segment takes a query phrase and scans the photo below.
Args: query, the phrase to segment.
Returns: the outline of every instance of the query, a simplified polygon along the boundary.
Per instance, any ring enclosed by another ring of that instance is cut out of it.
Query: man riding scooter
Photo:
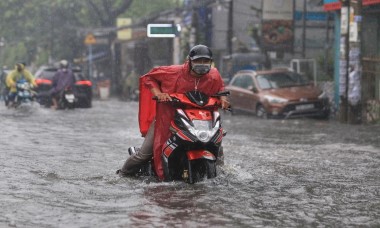
[[[15,69],[8,74],[6,78],[6,84],[9,89],[8,100],[8,107],[12,107],[14,104],[15,98],[17,94],[17,90],[16,87],[17,81],[24,79],[30,83],[33,87],[37,85],[33,76],[26,68],[25,70],[25,63],[16,63]]]
[[[51,108],[53,109],[57,109],[58,107],[58,101],[62,95],[63,91],[68,87],[73,87],[73,86],[75,82],[75,78],[73,73],[69,68],[69,64],[67,60],[61,60],[59,64],[61,68],[57,71],[52,80],[52,84],[53,88],[50,91],[50,92],[52,99],[52,104]]]
[[[138,152],[134,147],[129,148],[130,156],[118,173],[122,175],[134,175],[138,170],[141,164],[150,160],[153,155],[155,172],[160,180],[165,180],[162,166],[161,155],[163,145],[170,135],[169,125],[175,114],[175,109],[169,104],[163,102],[171,100],[170,93],[185,93],[189,91],[198,91],[210,96],[224,90],[224,83],[217,69],[212,66],[212,52],[206,45],[196,45],[190,51],[187,59],[185,63],[181,65],[163,66],[152,69],[150,72],[140,78],[140,111],[139,115],[140,125],[140,130],[145,138],[141,148]],[[225,109],[229,108],[229,103],[225,97],[221,97],[222,108]],[[152,100],[153,96],[157,97],[158,102],[156,105]]]

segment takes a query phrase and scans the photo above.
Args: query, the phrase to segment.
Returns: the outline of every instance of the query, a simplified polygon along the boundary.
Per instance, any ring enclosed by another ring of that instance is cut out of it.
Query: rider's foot
[[[138,153],[140,149],[137,147],[136,147],[132,146],[134,147],[129,147],[128,150],[128,152],[130,156],[134,155]]]
[[[116,172],[116,174],[120,176],[121,177],[123,177],[128,176],[128,175],[124,173],[121,169],[118,169]]]

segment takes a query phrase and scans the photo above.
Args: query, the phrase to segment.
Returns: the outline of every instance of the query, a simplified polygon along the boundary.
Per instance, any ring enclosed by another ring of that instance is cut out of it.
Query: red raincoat
[[[174,118],[175,110],[169,103],[156,103],[152,98],[151,88],[158,88],[164,93],[184,93],[190,91],[194,91],[197,83],[198,90],[208,95],[212,95],[220,91],[224,91],[224,83],[217,69],[216,68],[212,68],[209,73],[198,79],[190,75],[189,64],[190,63],[186,62],[182,65],[177,65],[156,67],[140,78],[140,92],[139,115],[139,119],[140,131],[144,137],[151,123],[155,118],[156,122],[155,125],[153,153],[155,170],[160,180],[164,179],[161,157],[162,150],[162,146],[170,136],[170,131],[169,129],[171,121]]]

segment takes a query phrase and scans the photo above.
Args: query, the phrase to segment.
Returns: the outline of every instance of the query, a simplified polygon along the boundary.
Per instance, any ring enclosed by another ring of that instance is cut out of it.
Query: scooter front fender
[[[216,160],[216,157],[210,151],[204,150],[191,150],[186,152],[187,156],[187,158],[189,161],[199,159],[203,159],[212,160]]]

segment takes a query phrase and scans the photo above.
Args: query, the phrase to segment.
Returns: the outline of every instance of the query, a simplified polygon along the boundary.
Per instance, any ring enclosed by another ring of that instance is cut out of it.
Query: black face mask
[[[196,74],[203,75],[207,74],[211,69],[211,64],[198,64],[192,63],[192,69]]]

